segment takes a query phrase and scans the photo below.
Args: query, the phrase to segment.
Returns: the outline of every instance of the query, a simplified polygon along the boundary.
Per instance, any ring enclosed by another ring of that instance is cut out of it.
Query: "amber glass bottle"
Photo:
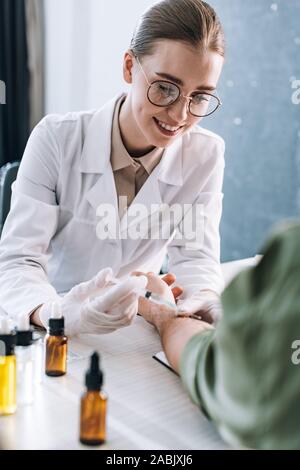
[[[46,358],[45,371],[46,375],[55,377],[60,376],[66,374],[67,366],[67,344],[68,340],[64,333],[64,318],[63,317],[59,318],[49,318],[49,333],[46,335],[45,340]]]
[[[106,419],[107,397],[105,393],[101,390],[103,382],[103,374],[99,367],[99,355],[96,351],[91,357],[91,363],[90,368],[87,373],[85,382],[88,390],[83,395],[81,399],[80,430],[80,442],[87,445],[99,445],[104,443],[106,439]]]

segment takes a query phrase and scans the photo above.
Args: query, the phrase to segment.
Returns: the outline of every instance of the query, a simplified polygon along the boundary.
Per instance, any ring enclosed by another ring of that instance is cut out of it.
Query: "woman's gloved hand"
[[[221,320],[223,313],[220,298],[217,294],[211,291],[199,291],[201,292],[195,293],[186,299],[179,299],[177,303],[178,311],[182,316],[188,316],[192,315],[208,323],[215,325]]]
[[[66,335],[71,336],[82,333],[99,334],[103,334],[110,333],[121,327],[126,327],[132,322],[138,311],[138,301],[139,295],[137,291],[146,287],[147,279],[145,276],[137,277],[131,277],[116,286],[110,288],[102,295],[95,296],[100,289],[108,286],[113,276],[112,270],[108,268],[101,271],[91,280],[80,284],[74,287],[61,299],[60,303],[62,314],[65,319],[65,331]],[[52,311],[53,303],[42,305],[39,316],[42,323],[46,328]],[[93,296],[93,300],[89,299]]]

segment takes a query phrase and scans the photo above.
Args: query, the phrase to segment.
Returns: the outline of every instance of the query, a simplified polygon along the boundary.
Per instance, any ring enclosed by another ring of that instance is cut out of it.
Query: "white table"
[[[99,336],[85,335],[69,341],[70,357],[67,376],[57,378],[44,377],[43,382],[37,389],[36,398],[34,405],[18,409],[15,415],[0,418],[0,442],[3,449],[86,449],[78,441],[79,427],[80,395],[84,390],[84,377],[88,364],[88,357],[95,349],[100,353],[105,377],[105,389],[109,395],[107,422],[107,443],[100,448],[105,450],[160,449],[224,449],[228,448],[219,436],[213,424],[207,420],[197,407],[193,405],[185,391],[178,376],[151,357],[161,349],[160,340],[154,328],[138,316],[133,326],[118,331],[112,334]],[[253,264],[258,260],[251,259],[224,265],[224,273],[227,283],[232,277],[233,273]]]

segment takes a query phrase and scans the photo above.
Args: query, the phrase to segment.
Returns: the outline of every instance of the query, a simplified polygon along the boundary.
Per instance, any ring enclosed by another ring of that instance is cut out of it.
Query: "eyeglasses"
[[[197,93],[192,96],[186,96],[182,94],[178,85],[165,80],[157,80],[150,83],[138,57],[134,55],[140,67],[148,85],[149,85],[147,96],[151,104],[160,107],[167,107],[178,101],[181,97],[188,100],[188,109],[191,114],[196,117],[206,117],[214,113],[222,104],[218,97],[209,93]]]

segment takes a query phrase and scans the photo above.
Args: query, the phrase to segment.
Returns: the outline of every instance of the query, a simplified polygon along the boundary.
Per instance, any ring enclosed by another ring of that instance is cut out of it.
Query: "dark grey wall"
[[[300,212],[300,104],[292,104],[292,95],[297,91],[292,89],[292,83],[295,79],[300,80],[300,0],[278,0],[273,2],[268,0],[211,0],[210,4],[216,9],[224,25],[228,44],[227,59],[219,89],[223,105],[221,111],[214,116],[203,121],[202,125],[222,135],[226,142],[226,167],[224,187],[224,209],[221,227],[223,261],[251,256],[257,253],[264,238],[272,225],[283,218],[299,216]]]

